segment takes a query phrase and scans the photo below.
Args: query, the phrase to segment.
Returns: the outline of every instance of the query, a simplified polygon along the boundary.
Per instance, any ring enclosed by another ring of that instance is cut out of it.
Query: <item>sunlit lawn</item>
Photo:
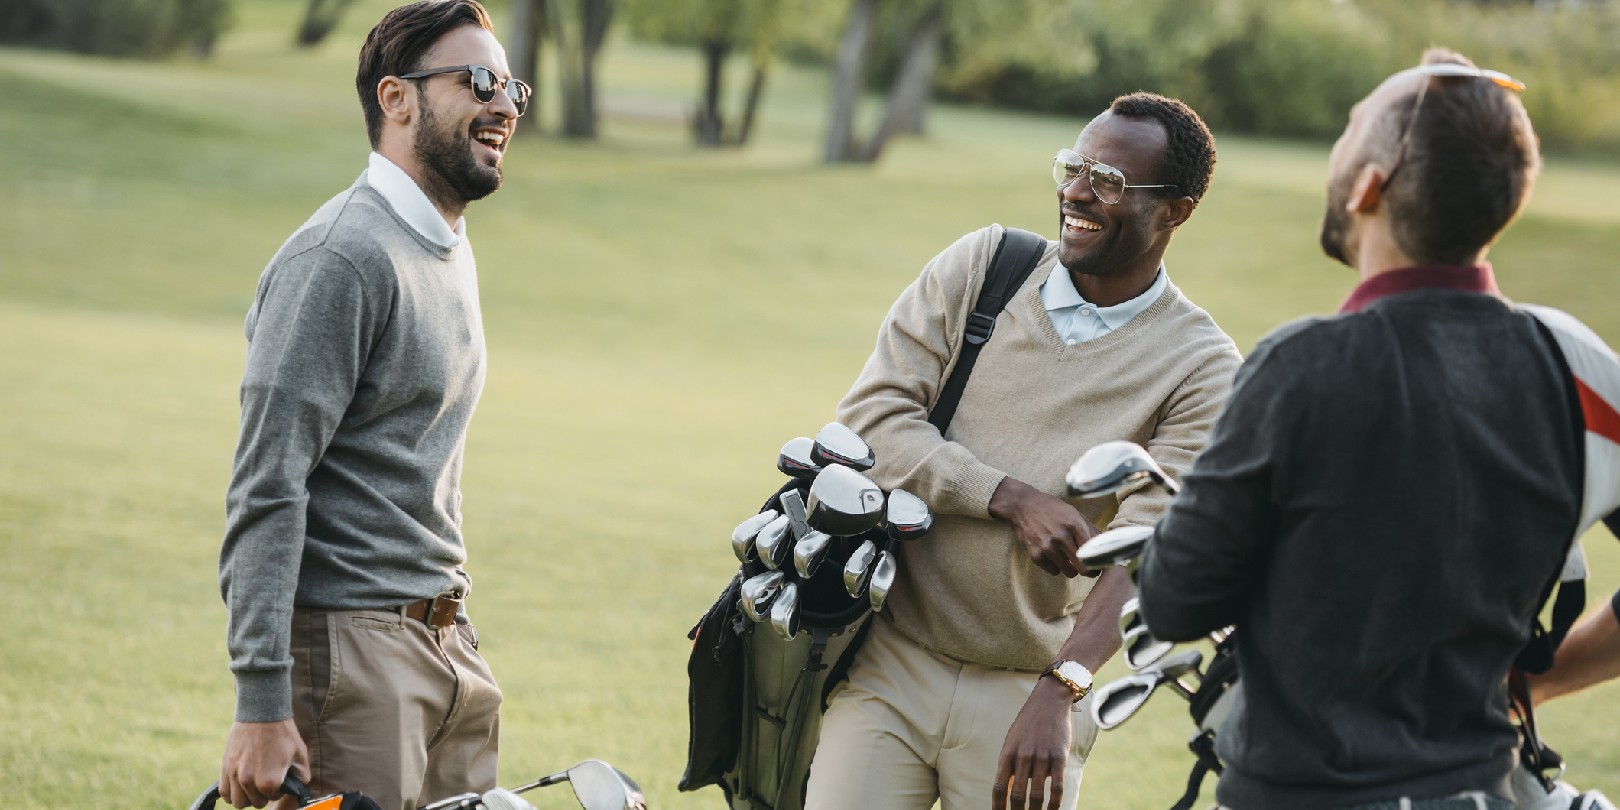
[[[699,152],[673,116],[696,92],[695,55],[613,41],[604,63],[604,138],[593,145],[522,136],[508,155],[506,188],[470,211],[491,353],[490,380],[471,435],[464,486],[476,617],[507,696],[501,777],[508,785],[593,755],[611,760],[643,782],[656,808],[720,806],[719,792],[676,793],[685,757],[685,634],[734,570],[727,534],[778,481],[771,461],[783,440],[818,429],[860,366],[887,305],[927,259],[963,232],[993,222],[1051,232],[1057,218],[1046,164],[1092,110],[1062,120],[937,107],[927,140],[899,142],[876,168],[823,168],[814,162],[824,101],[820,73],[784,68],[773,77],[757,143],[744,150]],[[335,39],[310,54],[288,48],[296,5],[257,0],[212,62],[139,63],[0,49],[0,567],[11,579],[0,686],[0,784],[19,807],[181,807],[212,781],[232,704],[215,567],[235,424],[244,312],[263,264],[298,223],[363,169],[366,146],[351,83],[356,43],[387,3],[362,2]],[[1246,346],[1287,318],[1333,310],[1353,280],[1315,249],[1326,147],[1223,138],[1215,187],[1168,257],[1172,278]],[[1510,295],[1570,310],[1619,342],[1620,168],[1552,161],[1531,210],[1492,255]],[[1089,807],[1159,809],[1180,795],[1189,725],[1169,695],[1099,743],[1081,799]],[[1548,708],[1545,733],[1572,761],[1571,779],[1620,795],[1620,745],[1611,686]],[[1620,586],[1620,555],[1603,532],[1592,537],[1595,596]],[[543,806],[567,806],[564,794],[534,794]]]

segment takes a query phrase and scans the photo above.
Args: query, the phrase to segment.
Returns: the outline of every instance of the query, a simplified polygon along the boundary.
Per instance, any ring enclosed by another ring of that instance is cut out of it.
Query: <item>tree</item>
[[[352,4],[354,0],[310,0],[295,37],[296,46],[307,48],[316,46],[327,37],[339,22],[343,14]]]
[[[512,0],[509,7],[510,27],[503,38],[507,45],[508,60],[513,77],[528,84],[532,90],[529,110],[518,122],[521,130],[537,133],[540,129],[541,90],[540,59],[543,41],[547,34],[548,6],[553,0]]]
[[[881,122],[867,141],[860,142],[855,132],[856,113],[878,24],[879,0],[854,0],[833,62],[832,95],[823,152],[823,162],[874,162],[894,135],[904,131],[920,132],[933,81],[945,28],[946,8],[944,0],[924,0],[905,33],[900,65],[893,80]]]
[[[615,6],[614,0],[551,0],[544,4],[548,28],[556,45],[562,97],[562,116],[561,135],[570,138],[592,140],[597,137],[598,117],[595,87],[595,61],[613,17]]]

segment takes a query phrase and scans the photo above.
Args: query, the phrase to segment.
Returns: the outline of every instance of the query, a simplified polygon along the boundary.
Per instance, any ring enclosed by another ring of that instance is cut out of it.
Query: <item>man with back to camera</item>
[[[1336,317],[1296,320],[1263,339],[1241,369],[1225,412],[1141,560],[1141,613],[1155,638],[1189,641],[1223,625],[1238,625],[1239,700],[1217,735],[1217,750],[1227,767],[1216,790],[1221,805],[1239,810],[1278,808],[1507,808],[1520,739],[1509,719],[1506,676],[1526,641],[1544,589],[1558,573],[1582,515],[1582,416],[1569,369],[1535,316],[1503,300],[1485,257],[1489,246],[1524,205],[1540,167],[1537,142],[1514,79],[1435,48],[1419,67],[1398,72],[1357,105],[1333,150],[1321,244],[1329,256],[1355,269],[1362,280]]]
[[[247,318],[241,428],[230,487],[220,572],[237,698],[222,764],[220,795],[234,806],[263,806],[275,797],[288,770],[319,792],[359,791],[390,810],[495,787],[500,691],[482,658],[463,604],[470,586],[462,537],[459,482],[467,428],[485,379],[485,351],[474,258],[463,227],[466,206],[500,187],[502,156],[528,103],[529,89],[511,75],[487,13],[475,0],[427,0],[393,9],[372,29],[360,52],[356,83],[372,149],[368,167],[352,187],[330,200],[283,245],[264,272]]]
[[[1074,808],[1085,758],[1097,733],[1086,711],[1074,711],[1095,672],[1120,646],[1115,616],[1132,588],[1118,571],[1082,580],[1074,552],[1103,522],[1145,524],[1157,519],[1167,499],[1146,490],[1125,498],[1114,515],[1093,504],[1083,512],[1061,498],[1064,472],[1080,451],[1125,435],[1145,444],[1159,463],[1183,471],[1202,446],[1240,358],[1231,340],[1169,281],[1161,260],[1175,231],[1192,213],[1208,186],[1215,159],[1213,139],[1197,114],[1178,101],[1140,92],[1116,99],[1055,161],[1060,236],[1010,301],[974,368],[945,436],[928,421],[1002,230],[996,225],[965,235],[928,264],[892,307],[865,368],[838,408],[837,418],[869,440],[878,462],[871,474],[882,488],[902,487],[924,499],[938,516],[930,537],[900,547],[899,577],[842,684],[833,692],[810,773],[806,806],[815,810],[927,808],[938,798],[944,810],[1041,805],[1050,779],[1049,807]]]

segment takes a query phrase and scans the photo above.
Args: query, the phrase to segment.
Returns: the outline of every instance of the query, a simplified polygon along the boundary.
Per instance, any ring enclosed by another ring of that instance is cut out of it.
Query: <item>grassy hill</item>
[[[1094,110],[1059,120],[949,107],[931,112],[929,138],[898,143],[876,168],[824,168],[814,162],[824,101],[820,74],[784,69],[773,77],[756,145],[740,151],[696,151],[677,116],[697,91],[697,57],[686,53],[614,41],[604,63],[604,138],[590,145],[523,135],[509,153],[505,189],[470,210],[490,346],[490,380],[471,434],[464,485],[479,629],[507,695],[501,776],[507,785],[597,755],[641,779],[656,808],[719,807],[719,793],[677,794],[685,753],[685,634],[734,570],[727,534],[777,482],[773,455],[785,439],[817,430],[860,367],[887,306],[927,259],[962,233],[993,221],[1050,233],[1057,221],[1047,163]],[[215,568],[236,419],[243,315],[264,262],[308,214],[362,171],[367,149],[351,83],[357,42],[388,3],[361,2],[335,38],[312,53],[290,49],[296,4],[253,0],[213,61],[144,63],[0,49],[0,567],[13,579],[0,679],[0,783],[19,807],[181,807],[213,780],[232,705]],[[1247,347],[1281,321],[1334,309],[1354,280],[1315,248],[1327,147],[1221,137],[1216,184],[1168,256],[1172,278]],[[1553,163],[1529,212],[1492,253],[1503,287],[1517,298],[1566,308],[1620,344],[1620,167]],[[1189,725],[1173,698],[1161,696],[1137,720],[1101,739],[1081,793],[1087,807],[1165,807],[1180,793]],[[1571,779],[1620,795],[1620,745],[1612,726],[1615,686],[1551,706],[1543,720],[1549,739],[1572,760]],[[1620,586],[1620,555],[1603,532],[1592,538],[1595,595]],[[540,794],[540,806],[567,806],[566,796]]]

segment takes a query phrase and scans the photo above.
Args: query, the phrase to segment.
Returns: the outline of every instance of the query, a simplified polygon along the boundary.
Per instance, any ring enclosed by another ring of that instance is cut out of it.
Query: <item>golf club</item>
[[[851,429],[837,422],[830,422],[817,433],[811,449],[810,458],[812,462],[824,468],[833,465],[842,465],[861,472],[868,470],[874,465],[875,459],[869,445]]]
[[[908,492],[897,489],[889,493],[885,511],[885,530],[889,537],[897,541],[907,541],[924,537],[932,527],[933,515],[924,501]]]
[[[601,760],[588,759],[566,770],[514,789],[511,793],[519,793],[565,781],[569,782],[583,810],[647,810],[646,799],[640,787],[627,775]]]
[[[792,478],[813,478],[822,468],[810,459],[814,442],[809,437],[797,437],[788,441],[780,450],[777,462],[777,469]]]
[[[812,530],[795,544],[793,552],[794,569],[802,579],[810,579],[820,567],[832,543],[832,537],[822,532]]]
[[[740,585],[740,602],[743,612],[754,622],[763,621],[773,602],[784,585],[786,580],[785,572],[777,571],[767,571],[750,578]]]
[[[788,583],[783,588],[771,607],[769,615],[771,624],[782,637],[789,640],[795,638],[799,630],[800,618],[799,591],[797,583]]]
[[[1173,496],[1180,489],[1140,445],[1125,441],[1111,441],[1094,446],[1081,455],[1068,472],[1065,479],[1069,497],[1091,498],[1131,491],[1149,483],[1157,483]]]
[[[860,598],[869,578],[877,553],[876,545],[870,540],[866,540],[852,552],[844,567],[843,578],[846,591],[852,598]]]
[[[1154,533],[1153,527],[1132,525],[1101,532],[1082,545],[1077,552],[1077,561],[1084,567],[1091,570],[1101,569],[1113,565],[1128,564],[1139,557],[1145,545]]]
[[[784,514],[777,517],[761,529],[755,540],[755,549],[761,561],[768,569],[777,570],[791,552],[791,542],[788,538],[790,534],[790,517]]]
[[[781,494],[777,499],[783,507],[783,511],[789,519],[789,529],[794,540],[802,539],[810,530],[807,521],[807,516],[803,492],[797,489],[791,489]]]
[[[1158,640],[1151,635],[1141,617],[1139,597],[1132,597],[1122,605],[1119,623],[1125,660],[1128,667],[1134,670],[1140,670],[1160,660],[1174,648],[1174,643]]]
[[[751,561],[754,557],[754,542],[757,535],[764,527],[780,515],[774,510],[768,509],[745,520],[734,529],[731,538],[732,546],[734,553],[741,562],[746,563]]]
[[[1102,686],[1094,695],[1092,707],[1093,718],[1099,728],[1105,730],[1115,728],[1136,713],[1160,685],[1168,683],[1185,697],[1191,699],[1192,691],[1177,679],[1188,671],[1195,671],[1202,659],[1202,654],[1197,650],[1187,650],[1182,653]]]
[[[866,476],[846,466],[833,465],[825,467],[812,482],[807,505],[809,527],[834,536],[853,536],[876,527],[883,517],[884,496],[880,488]]]
[[[874,613],[880,612],[893,585],[897,572],[897,561],[892,553],[884,550],[878,557],[872,568],[872,572],[868,586],[868,596]]]

